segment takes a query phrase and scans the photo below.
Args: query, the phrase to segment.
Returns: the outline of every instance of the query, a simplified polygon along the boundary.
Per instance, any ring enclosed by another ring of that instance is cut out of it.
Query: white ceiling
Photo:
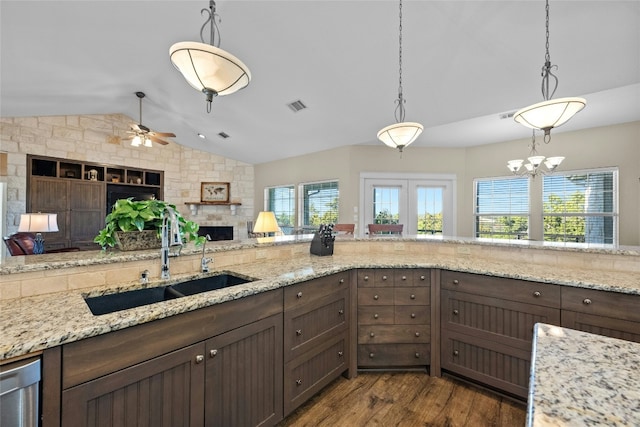
[[[122,113],[138,121],[138,100],[133,92],[146,92],[142,123],[156,131],[176,133],[175,143],[250,163],[260,163],[347,145],[377,143],[376,132],[393,121],[398,82],[398,2],[389,0],[313,1],[217,0],[223,48],[247,63],[253,75],[252,83],[240,92],[214,100],[212,113],[206,114],[204,95],[192,89],[170,63],[167,50],[174,42],[199,39],[200,26],[205,22],[199,10],[208,7],[208,1],[0,1],[0,114],[4,117]],[[530,131],[509,119],[499,120],[499,115],[542,100],[540,70],[544,61],[544,1],[413,1],[403,1],[403,84],[408,121],[420,121],[426,129],[413,146],[432,147],[462,147],[530,137]],[[640,1],[606,1],[550,0],[550,55],[560,81],[555,97],[580,96],[587,98],[587,108],[555,132],[640,120]],[[294,114],[285,104],[301,99],[309,108]],[[216,136],[221,131],[231,135],[226,141]],[[196,137],[199,131],[207,136],[206,141]]]

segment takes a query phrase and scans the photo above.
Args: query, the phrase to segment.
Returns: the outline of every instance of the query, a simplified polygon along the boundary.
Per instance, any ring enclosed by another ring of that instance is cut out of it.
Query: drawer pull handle
[[[301,379],[297,379],[296,381],[296,385],[298,386],[302,385],[302,381]]]
[[[368,281],[369,280],[369,276],[365,275],[363,279],[364,281]]]
[[[343,351],[339,351],[338,353],[338,357],[343,357],[343,353],[344,355]]]
[[[458,356],[459,355],[459,351],[458,350],[454,350],[453,353],[454,356]]]
[[[420,337],[420,332],[415,332],[415,336],[418,337]]]
[[[338,312],[339,315],[343,315],[344,314],[344,310],[342,309],[341,308]]]
[[[383,277],[382,275],[382,280],[386,281],[387,280],[387,276],[385,274]]]
[[[303,294],[302,292],[298,292],[296,296],[298,297],[296,298],[302,298]]]
[[[535,291],[534,293],[533,291],[533,296],[536,297],[536,298],[541,296],[541,292],[537,291]]]
[[[459,280],[458,279],[454,279],[453,282],[453,284],[457,285],[459,284]]]
[[[195,358],[195,363],[198,364],[202,363],[203,362],[205,358],[204,359],[204,355],[197,355]]]
[[[459,314],[459,310],[455,309],[454,308],[453,313],[454,315],[458,315]]]
[[[296,334],[297,336],[301,336],[302,335],[302,331],[303,330],[300,329],[296,330]]]
[[[345,282],[344,279],[340,279],[339,283],[342,284]]]
[[[424,275],[421,275],[420,278],[420,280],[424,281],[426,278]]]
[[[415,300],[416,298],[415,294],[411,294],[410,297],[410,299]]]
[[[583,300],[583,304],[588,305],[590,305],[592,302],[592,300],[588,298],[586,298]]]
[[[373,353],[369,353],[369,358],[374,358],[375,354]]]
[[[380,299],[379,298],[379,296],[378,295],[374,295],[373,299],[376,300]]]
[[[216,356],[218,352],[217,349],[210,350],[210,354],[209,352],[210,358],[212,358]]]
[[[378,319],[379,317],[380,316],[376,313],[373,315],[374,319]]]
[[[375,335],[374,332],[371,332],[370,334],[370,338],[371,336],[372,338],[376,336]]]
[[[410,317],[412,318],[416,318],[416,314],[415,313],[411,313]]]
[[[420,353],[416,352],[415,354],[415,358],[418,358],[419,360],[420,356]]]
[[[406,281],[407,279],[407,277],[403,275],[401,278],[401,280]]]

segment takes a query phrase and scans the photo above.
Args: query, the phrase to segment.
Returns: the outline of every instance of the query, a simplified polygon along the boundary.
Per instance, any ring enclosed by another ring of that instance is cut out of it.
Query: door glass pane
[[[419,187],[416,189],[417,205],[417,234],[442,234],[443,226],[443,188],[439,187]]]
[[[373,194],[373,216],[375,224],[399,224],[399,211],[400,187],[374,187]]]

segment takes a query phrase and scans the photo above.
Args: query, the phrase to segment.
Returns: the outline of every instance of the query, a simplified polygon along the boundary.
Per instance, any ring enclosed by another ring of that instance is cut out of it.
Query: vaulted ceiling
[[[376,132],[393,121],[398,84],[398,2],[389,0],[360,0],[216,1],[220,17],[221,47],[244,61],[252,72],[252,84],[235,94],[214,99],[212,113],[206,114],[204,95],[191,88],[169,61],[168,50],[175,41],[198,40],[204,19],[199,10],[208,7],[208,1],[1,1],[0,6],[0,114],[4,117],[122,113],[138,121],[137,91],[146,92],[142,123],[156,131],[176,133],[175,143],[251,163],[260,163],[353,144],[378,144]],[[447,1],[405,0],[403,4],[403,86],[408,120],[421,122],[426,128],[413,147],[464,147],[529,137],[530,130],[499,116],[542,100],[540,70],[544,61],[545,1]],[[550,55],[560,81],[555,97],[580,96],[587,98],[588,107],[555,132],[640,120],[640,2],[611,0],[591,1],[550,0]],[[300,100],[309,108],[295,113],[286,104]],[[220,131],[231,136],[225,140],[218,136]]]

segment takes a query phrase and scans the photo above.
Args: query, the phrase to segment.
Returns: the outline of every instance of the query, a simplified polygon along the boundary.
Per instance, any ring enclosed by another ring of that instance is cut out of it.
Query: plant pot
[[[156,230],[144,230],[142,231],[133,231],[127,232],[119,231],[115,233],[115,238],[119,249],[123,251],[127,251],[162,248],[161,240],[158,236]]]

